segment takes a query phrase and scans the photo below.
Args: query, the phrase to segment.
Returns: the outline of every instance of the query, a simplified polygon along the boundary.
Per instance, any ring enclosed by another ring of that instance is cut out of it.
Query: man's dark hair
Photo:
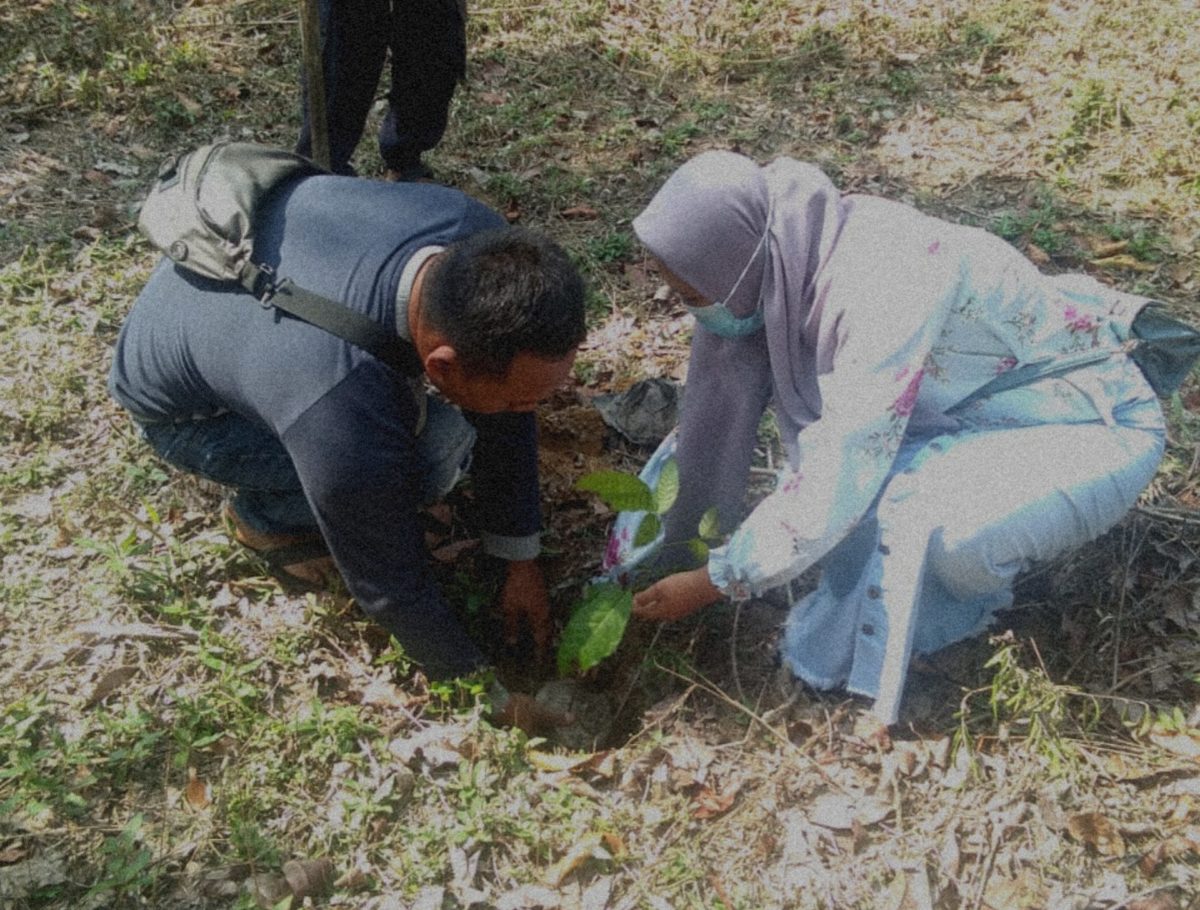
[[[564,357],[582,342],[586,334],[584,284],[577,270],[563,249],[548,239],[524,228],[504,227],[475,234],[449,246],[427,280],[422,294],[424,314],[457,352],[465,370],[496,376],[505,375],[517,353],[524,352],[554,360]]]

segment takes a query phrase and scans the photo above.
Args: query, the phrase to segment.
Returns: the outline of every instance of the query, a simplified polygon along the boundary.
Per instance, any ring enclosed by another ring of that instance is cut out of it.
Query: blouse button
[[[867,597],[873,600],[879,600],[882,594],[881,589],[877,586],[872,585],[867,588]]]
[[[890,546],[881,543],[878,547],[878,552],[885,556],[890,554]]]
[[[874,627],[870,624],[864,624],[861,628],[862,634],[866,636],[873,636],[874,632]]]

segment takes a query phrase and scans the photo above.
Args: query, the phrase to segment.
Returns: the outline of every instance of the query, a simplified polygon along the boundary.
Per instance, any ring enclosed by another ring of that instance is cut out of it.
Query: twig
[[[740,618],[745,601],[737,601],[731,635],[730,651],[731,667],[732,674],[739,701],[745,704],[746,698],[740,680],[740,676],[737,655],[738,634]]]

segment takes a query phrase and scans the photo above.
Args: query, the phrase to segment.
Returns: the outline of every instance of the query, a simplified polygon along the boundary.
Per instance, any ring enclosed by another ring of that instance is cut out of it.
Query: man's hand
[[[657,582],[634,596],[633,614],[639,618],[659,621],[680,619],[720,599],[722,592],[712,584],[705,565],[696,569],[671,575]]]
[[[533,697],[528,694],[514,692],[505,693],[506,697],[492,712],[492,721],[499,726],[514,726],[531,736],[552,732],[556,728],[568,725],[574,722],[574,716],[542,705]]]
[[[516,645],[520,638],[522,622],[526,625],[536,647],[539,662],[544,656],[551,637],[550,605],[546,585],[540,568],[535,560],[508,562],[507,573],[500,599],[506,644]]]

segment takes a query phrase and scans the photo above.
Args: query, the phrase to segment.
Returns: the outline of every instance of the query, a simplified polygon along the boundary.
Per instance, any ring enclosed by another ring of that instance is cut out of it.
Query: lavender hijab
[[[633,223],[634,230],[649,252],[709,300],[723,300],[748,264],[749,269],[727,305],[737,317],[752,314],[761,300],[776,403],[781,413],[797,430],[819,418],[820,400],[816,384],[816,371],[833,356],[820,332],[820,301],[816,299],[816,276],[834,244],[842,215],[839,191],[817,167],[784,157],[763,168],[745,156],[723,150],[702,153],[678,168]],[[763,258],[761,267],[751,259]]]

